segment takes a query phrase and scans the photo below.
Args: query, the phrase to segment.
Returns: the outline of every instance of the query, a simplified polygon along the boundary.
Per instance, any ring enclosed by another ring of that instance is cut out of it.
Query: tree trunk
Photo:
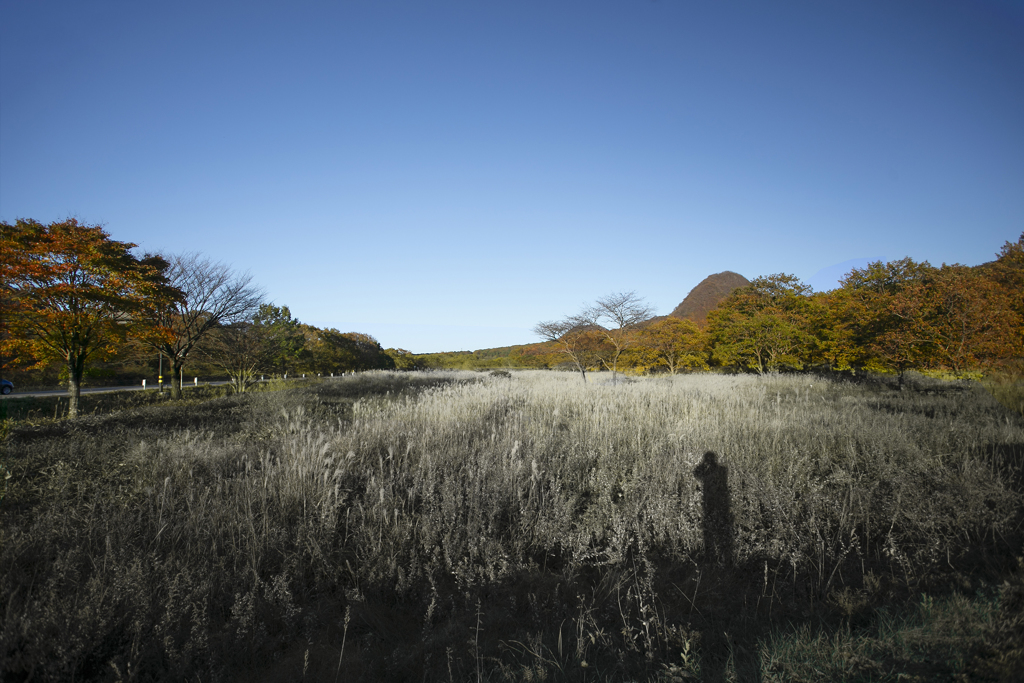
[[[69,400],[68,409],[68,417],[73,418],[77,417],[79,413],[79,401],[81,390],[81,382],[84,369],[84,357],[74,357],[72,356],[68,358],[67,370],[68,368],[68,396]]]
[[[181,380],[179,370],[179,363],[177,358],[169,354],[167,355],[168,364],[168,369],[170,377],[170,396],[172,400],[177,400],[181,398]]]
[[[584,364],[583,364],[578,361],[577,360],[577,365],[581,373],[583,381],[586,382],[586,377],[585,368]]]

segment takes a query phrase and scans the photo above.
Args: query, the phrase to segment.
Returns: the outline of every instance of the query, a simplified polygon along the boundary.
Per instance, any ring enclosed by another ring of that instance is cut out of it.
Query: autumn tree
[[[546,368],[554,367],[563,361],[564,355],[559,351],[560,345],[556,342],[545,341],[539,343],[523,346],[517,355],[516,362],[523,367]]]
[[[1015,343],[1016,353],[1019,359],[1020,350],[1024,345],[1024,291],[1024,232],[1016,242],[1006,242],[999,252],[995,261],[980,267],[985,275],[999,286],[1008,303],[1016,314],[1018,323],[1016,328]]]
[[[635,346],[630,354],[635,363],[647,366],[665,366],[673,376],[685,368],[708,369],[708,361],[710,350],[708,337],[693,321],[671,317],[666,317],[648,324],[638,331]]]
[[[337,371],[344,371],[355,364],[355,354],[353,349],[347,344],[340,331],[332,328],[321,329],[311,325],[301,325],[304,338],[302,367],[306,372],[317,373],[327,373]]]
[[[601,351],[599,358],[605,368],[612,371],[614,377],[617,372],[619,359],[626,350],[636,343],[638,328],[646,321],[652,317],[654,311],[634,292],[612,293],[599,299],[591,306],[586,309],[582,315],[588,326],[603,337],[606,343],[598,347]]]
[[[855,368],[862,367],[867,356],[867,352],[858,337],[857,318],[850,311],[857,307],[849,289],[837,288],[831,291],[815,293],[810,296],[807,303],[806,316],[808,323],[808,330],[814,342],[809,357],[810,364],[834,371],[844,371],[853,372]]]
[[[264,294],[248,274],[236,274],[226,265],[214,262],[194,252],[167,257],[168,265],[167,276],[171,284],[182,293],[181,297],[164,305],[146,310],[143,321],[150,326],[151,333],[141,337],[142,342],[166,357],[170,374],[172,398],[181,398],[180,368],[189,355],[210,331],[219,327],[236,323],[251,322],[263,301]]]
[[[1019,314],[1024,316],[1024,232],[1016,242],[1007,241],[1000,250],[995,261],[981,267],[983,271],[1012,297],[1010,303]]]
[[[902,389],[905,372],[909,369],[922,366],[927,358],[929,339],[924,333],[923,318],[925,314],[924,300],[926,276],[935,269],[927,262],[916,262],[908,257],[897,261],[869,263],[864,269],[854,269],[841,280],[845,308],[842,313],[842,321],[850,327],[858,353],[857,365],[865,369],[897,373]]]
[[[954,264],[937,268],[907,258],[886,263],[875,262],[862,269],[854,269],[843,280],[843,288],[836,292],[831,336],[836,337],[839,329],[847,342],[852,340],[851,364],[867,369],[897,373],[902,387],[905,372],[912,368],[945,368],[959,375],[972,367],[1020,353],[1020,315],[1014,306],[1015,294],[1002,283],[1013,280],[1013,268],[1006,261],[975,268]],[[1013,259],[1013,245],[1007,243],[1004,252],[1010,264]]]
[[[802,369],[812,345],[812,338],[808,330],[807,307],[810,288],[793,275],[777,274],[755,278],[750,285],[736,290],[709,314],[707,330],[713,345],[713,358],[722,365],[750,368],[760,374],[785,368]]]
[[[606,341],[602,332],[596,330],[588,316],[577,315],[558,320],[538,323],[532,330],[544,340],[557,344],[558,352],[567,357],[579,372],[586,382],[586,370],[602,362],[601,358],[607,356]]]
[[[914,319],[919,328],[918,335],[927,345],[926,361],[947,369],[958,375],[982,363],[988,364],[999,359],[1010,357],[1020,353],[1020,319],[1012,305],[1011,297],[995,281],[976,269],[954,263],[929,272],[922,280],[920,298],[921,314]]]
[[[137,259],[130,251],[137,245],[113,240],[101,227],[80,224],[75,218],[44,225],[36,221],[18,219],[15,224],[0,223],[0,246],[4,255],[3,316],[4,331],[0,338],[6,353],[25,353],[42,363],[59,360],[67,369],[70,418],[78,415],[82,376],[88,359],[114,352],[130,332],[137,331],[135,323],[153,309],[174,305],[181,295],[167,280],[168,263],[161,257],[148,255]]]

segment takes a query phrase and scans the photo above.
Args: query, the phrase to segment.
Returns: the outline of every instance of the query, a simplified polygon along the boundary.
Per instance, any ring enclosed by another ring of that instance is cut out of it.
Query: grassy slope
[[[11,472],[0,507],[0,672],[5,680],[186,680],[202,679],[343,680],[686,680],[691,677],[778,680],[953,680],[1011,680],[1024,664],[1020,526],[1024,423],[975,385],[930,382],[900,393],[882,385],[837,383],[805,377],[695,376],[583,385],[577,375],[537,372],[481,379],[471,374],[374,373],[308,387],[176,405],[141,406],[72,421],[14,422],[4,443],[2,468]],[[711,501],[694,472],[708,450],[717,453],[729,485]],[[707,525],[708,515],[725,520],[722,529]],[[710,541],[731,551],[707,553]]]

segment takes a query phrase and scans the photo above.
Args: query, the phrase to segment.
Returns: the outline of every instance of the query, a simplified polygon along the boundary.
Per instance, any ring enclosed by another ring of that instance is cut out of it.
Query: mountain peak
[[[750,284],[749,280],[737,273],[730,271],[725,271],[710,275],[693,288],[683,301],[673,311],[669,316],[684,319],[688,319],[699,324],[704,324],[708,313],[735,290]]]

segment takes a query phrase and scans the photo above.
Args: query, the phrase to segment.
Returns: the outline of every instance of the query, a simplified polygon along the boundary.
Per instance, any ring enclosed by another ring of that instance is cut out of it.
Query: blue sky
[[[664,315],[708,274],[729,269],[748,276],[790,272],[823,289],[836,279],[836,265],[900,258],[978,265],[1024,231],[1024,4],[1004,2],[526,2],[522,1],[310,2],[0,2],[0,220],[77,217],[147,251],[198,251],[252,274],[272,299],[306,323],[374,334],[382,344],[421,352],[483,348],[536,341],[529,328],[614,291],[635,290]]]

